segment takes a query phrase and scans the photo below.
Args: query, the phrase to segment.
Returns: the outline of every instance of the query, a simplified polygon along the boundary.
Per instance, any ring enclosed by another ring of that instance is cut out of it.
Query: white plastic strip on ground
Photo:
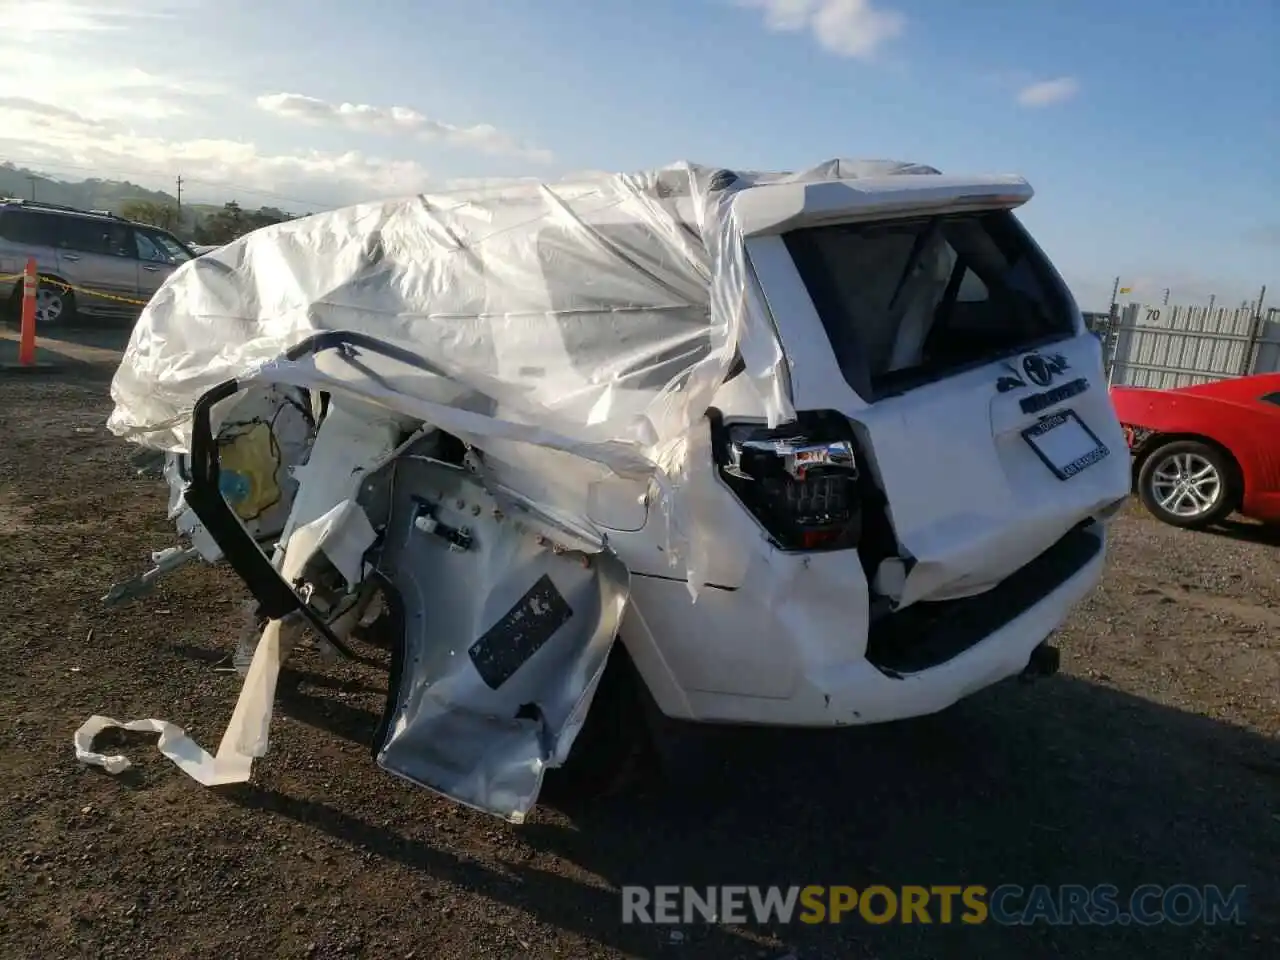
[[[116,775],[130,767],[130,761],[122,755],[105,755],[91,750],[96,735],[110,728],[161,733],[158,750],[188,775],[205,787],[244,782],[251,776],[253,760],[266,754],[276,688],[286,647],[282,620],[268,622],[258,643],[231,718],[215,755],[209,754],[176,725],[154,718],[123,723],[106,716],[94,715],[74,733],[76,759]],[[350,500],[343,500],[319,518],[294,530],[280,571],[287,582],[293,582],[316,550],[323,550],[343,576],[356,576],[364,554],[376,536],[363,509]]]
[[[124,755],[106,755],[91,751],[94,738],[106,729],[117,728],[137,732],[155,732],[161,735],[158,744],[160,752],[204,787],[244,782],[250,778],[253,759],[265,754],[281,660],[280,620],[268,624],[258,645],[235,708],[216,755],[211,755],[191,739],[182,728],[163,720],[147,719],[125,723],[100,715],[93,716],[76,731],[73,740],[78,761],[102,768],[115,775],[132,766]]]

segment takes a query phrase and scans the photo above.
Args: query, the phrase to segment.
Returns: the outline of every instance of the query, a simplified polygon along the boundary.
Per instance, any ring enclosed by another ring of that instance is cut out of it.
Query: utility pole
[[[176,199],[177,199],[176,229],[181,230],[182,222],[182,192],[183,178],[179,174],[176,181],[177,189]]]
[[[30,183],[31,187],[30,191],[31,195],[30,199],[35,202],[36,198],[36,187],[38,178],[35,176],[28,176],[27,178]]]
[[[1208,310],[1211,316],[1215,303],[1216,299],[1216,295],[1211,295],[1209,299]]]

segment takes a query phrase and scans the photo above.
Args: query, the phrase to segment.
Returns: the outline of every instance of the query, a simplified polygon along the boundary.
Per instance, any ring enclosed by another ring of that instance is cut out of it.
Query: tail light
[[[752,424],[724,424],[716,415],[712,420],[713,450],[721,475],[745,507],[755,516],[778,547],[784,550],[829,550],[856,547],[861,533],[862,513],[859,492],[859,466],[856,446],[847,420],[835,413],[802,413],[796,422],[775,430]]]

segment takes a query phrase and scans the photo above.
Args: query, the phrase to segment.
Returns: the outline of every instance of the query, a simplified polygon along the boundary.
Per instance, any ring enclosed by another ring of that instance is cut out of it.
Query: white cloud
[[[175,16],[192,8],[197,0],[135,0],[123,8],[100,2],[71,2],[64,0],[0,0],[0,21],[6,24],[0,35],[0,90],[30,92],[63,108],[98,119],[115,118],[142,121],[166,119],[189,112],[193,99],[220,93],[223,86],[186,77],[163,76],[137,67],[138,51],[150,48],[157,32],[173,31]]]
[[[87,0],[0,0],[0,17],[7,26],[0,36],[0,156],[12,162],[73,177],[126,178],[147,187],[173,190],[176,176],[182,174],[194,201],[238,199],[248,203],[272,202],[265,194],[296,198],[306,206],[327,206],[421,191],[429,182],[428,173],[416,161],[378,158],[362,150],[267,152],[229,126],[227,75],[202,77],[183,64],[178,75],[166,70],[163,56],[140,59],[139,51],[166,49],[205,0],[133,0],[128,4]],[[169,120],[206,114],[198,126],[215,131],[212,136],[174,135]]]
[[[0,109],[27,114],[30,122],[36,124],[61,121],[84,125],[97,125],[95,121],[91,121],[70,110],[24,97],[0,96]]]
[[[1048,106],[1064,102],[1071,99],[1079,92],[1080,84],[1074,77],[1067,76],[1033,83],[1021,89],[1017,96],[1017,101],[1020,105],[1036,108]]]
[[[868,60],[884,44],[903,33],[907,18],[899,12],[878,7],[869,0],[738,0],[740,5],[764,10],[766,27],[781,32],[797,32],[808,29],[820,45],[836,55]]]
[[[200,193],[228,200],[243,193],[274,193],[320,207],[420,192],[430,184],[428,172],[414,161],[381,159],[354,150],[338,153],[311,151],[286,154],[265,153],[250,141],[210,138],[179,140],[137,135],[117,123],[90,119],[60,107],[24,98],[0,98],[0,153],[18,165],[79,168],[107,178],[121,171],[140,185],[172,190],[178,172]]]
[[[0,17],[5,22],[5,38],[23,45],[36,41],[46,41],[86,33],[96,34],[125,31],[144,21],[167,18],[191,6],[181,0],[137,0],[129,6],[112,8],[100,2],[77,2],[73,0],[0,0]]]
[[[549,162],[553,159],[549,151],[527,145],[487,123],[464,127],[431,118],[413,108],[402,106],[383,107],[343,102],[335,103],[296,93],[278,93],[259,96],[256,101],[259,108],[274,115],[316,125],[336,126],[362,133],[401,134],[410,135],[425,141],[437,141],[476,149],[486,153],[516,156],[536,162]]]

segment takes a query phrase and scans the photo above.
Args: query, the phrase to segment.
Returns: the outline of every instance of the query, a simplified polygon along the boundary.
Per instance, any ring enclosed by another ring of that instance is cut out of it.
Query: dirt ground
[[[6,665],[0,679],[0,957],[680,958],[1119,957],[1280,957],[1280,539],[1252,526],[1199,535],[1171,530],[1132,510],[1117,523],[1106,581],[1060,632],[1064,673],[1042,684],[1003,684],[932,718],[879,728],[822,733],[724,731],[720,789],[685,804],[663,793],[631,794],[574,814],[540,807],[530,824],[517,828],[463,809],[378,771],[369,747],[384,695],[387,672],[376,664],[346,668],[304,655],[282,682],[271,749],[246,787],[208,791],[186,778],[141,737],[120,741],[137,766],[118,778],[75,762],[71,734],[91,714],[172,719],[212,749],[230,715],[240,680],[225,670],[246,592],[230,575],[205,567],[180,572],[143,600],[108,610],[98,602],[109,584],[142,569],[150,551],[172,543],[160,483],[133,475],[127,447],[106,433],[108,367],[0,375],[0,573]],[[901,925],[643,927],[620,923],[620,885],[653,884],[1116,884],[1123,892],[1141,883],[1249,886],[1249,920],[1244,926],[1019,928]]]

